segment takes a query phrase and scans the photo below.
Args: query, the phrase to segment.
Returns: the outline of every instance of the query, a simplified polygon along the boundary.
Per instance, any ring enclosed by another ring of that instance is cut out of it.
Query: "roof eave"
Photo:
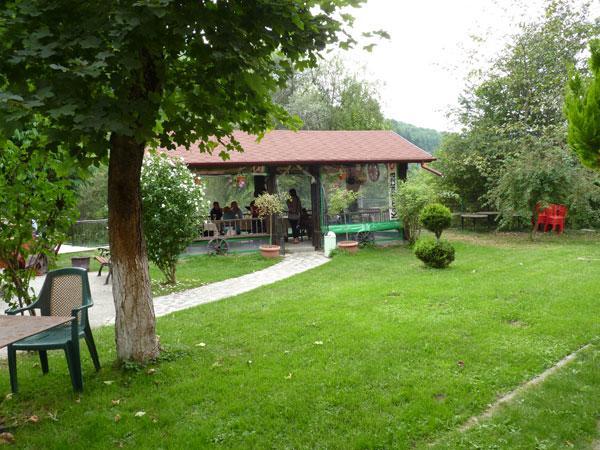
[[[186,164],[190,167],[207,167],[218,168],[233,167],[254,166],[258,166],[262,165],[267,166],[298,165],[320,165],[353,164],[406,163],[426,163],[434,161],[438,159],[434,157],[424,158],[389,160],[329,160],[325,161],[321,160],[307,161],[291,161],[287,160],[275,161],[254,161],[240,162],[236,161],[210,162],[189,162]]]

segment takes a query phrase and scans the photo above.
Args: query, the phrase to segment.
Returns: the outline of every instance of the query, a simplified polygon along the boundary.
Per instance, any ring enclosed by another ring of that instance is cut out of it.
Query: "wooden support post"
[[[311,182],[311,199],[312,221],[312,243],[316,250],[322,249],[322,236],[321,225],[323,212],[321,209],[321,183],[320,166],[312,166],[308,169],[313,178],[314,177],[314,183]]]

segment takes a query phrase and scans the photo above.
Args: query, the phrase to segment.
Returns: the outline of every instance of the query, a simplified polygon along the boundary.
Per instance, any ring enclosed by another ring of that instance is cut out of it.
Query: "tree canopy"
[[[158,356],[158,350],[141,216],[140,175],[144,151],[151,144],[170,148],[202,140],[201,151],[211,151],[220,140],[228,151],[240,147],[231,134],[234,128],[261,135],[276,120],[287,124],[290,118],[284,109],[272,101],[272,93],[286,83],[293,73],[316,65],[319,53],[332,43],[347,47],[356,43],[347,30],[353,19],[344,8],[360,6],[362,0],[315,0],[300,2],[269,0],[193,1],[159,0],[83,2],[64,0],[7,0],[0,12],[0,127],[10,136],[15,129],[24,129],[34,116],[40,119],[40,132],[46,136],[45,152],[61,146],[81,167],[109,159],[108,201],[109,205],[109,235],[113,266],[113,292],[116,310],[115,330],[119,360],[144,360]],[[367,37],[382,36],[384,32],[372,32]]]

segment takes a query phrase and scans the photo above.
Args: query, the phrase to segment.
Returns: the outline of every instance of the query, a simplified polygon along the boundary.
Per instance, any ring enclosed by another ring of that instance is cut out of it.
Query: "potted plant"
[[[360,193],[341,188],[335,188],[330,195],[329,204],[329,208],[331,212],[342,215],[345,224],[347,224],[347,220],[346,209],[359,198],[359,194]],[[348,233],[346,230],[346,240],[338,242],[338,248],[353,253],[357,252],[358,248],[358,242],[354,240],[350,240]]]
[[[280,247],[279,245],[273,245],[273,215],[280,214],[285,210],[285,203],[288,198],[288,194],[272,194],[265,192],[257,197],[255,201],[255,205],[259,213],[259,217],[263,218],[269,216],[269,245],[260,245],[261,256],[268,258],[275,258],[279,255]]]

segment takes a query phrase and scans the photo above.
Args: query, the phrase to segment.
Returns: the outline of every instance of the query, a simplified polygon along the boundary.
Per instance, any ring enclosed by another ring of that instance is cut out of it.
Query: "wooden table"
[[[18,315],[12,316],[0,315],[0,348],[1,348],[25,338],[72,321],[74,317],[58,316],[24,316]]]
[[[464,229],[464,219],[471,219],[472,221],[473,226],[473,230],[475,230],[475,223],[477,219],[485,219],[487,223],[488,221],[488,226],[489,228],[488,216],[487,214],[475,213],[470,213],[468,214],[462,214],[460,215],[461,219],[461,229]]]

